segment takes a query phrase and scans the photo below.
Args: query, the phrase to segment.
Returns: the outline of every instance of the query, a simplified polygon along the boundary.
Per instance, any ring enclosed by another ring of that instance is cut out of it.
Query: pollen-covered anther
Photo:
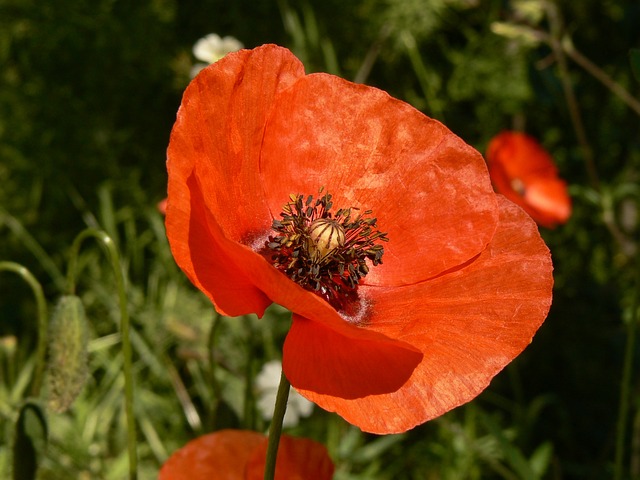
[[[322,261],[339,248],[344,246],[345,240],[345,232],[343,227],[338,224],[335,220],[324,218],[319,218],[312,222],[309,227],[309,237],[308,248],[310,256],[317,261]]]
[[[383,247],[380,243],[388,241],[386,234],[376,230],[377,219],[368,216],[373,212],[368,210],[361,213],[358,208],[342,208],[332,213],[332,196],[326,192],[316,200],[310,195],[306,197],[300,194],[290,194],[290,201],[283,206],[280,220],[274,220],[272,228],[276,234],[270,236],[265,245],[264,254],[275,267],[304,288],[314,292],[326,300],[338,310],[346,312],[357,297],[357,287],[361,280],[368,274],[370,265],[375,266],[382,263]]]

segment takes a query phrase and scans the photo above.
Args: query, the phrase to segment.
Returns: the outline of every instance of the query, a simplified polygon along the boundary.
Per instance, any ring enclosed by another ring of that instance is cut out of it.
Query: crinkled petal
[[[364,287],[363,292],[373,303],[371,322],[368,328],[408,343],[421,350],[425,356],[407,382],[394,392],[355,399],[344,398],[298,388],[299,392],[325,409],[336,412],[365,431],[381,434],[403,432],[474,398],[488,385],[491,379],[526,347],[545,318],[550,307],[553,282],[550,253],[538,233],[536,224],[519,208],[498,195],[501,215],[498,229],[487,249],[465,267],[416,285],[394,288]],[[375,366],[380,372],[389,367],[383,363]]]
[[[298,80],[293,87],[282,91],[276,99],[277,105],[267,123],[260,167],[260,171],[272,216],[278,218],[282,205],[287,202],[290,194],[316,195],[321,187],[333,195],[335,208],[358,207],[363,210],[372,209],[381,230],[388,233],[390,240],[385,246],[384,264],[371,270],[365,281],[369,285],[404,285],[424,280],[465,262],[483,250],[493,235],[497,222],[497,206],[484,161],[479,153],[467,145],[440,123],[425,116],[410,106],[377,89],[348,82],[332,75],[314,74]]]

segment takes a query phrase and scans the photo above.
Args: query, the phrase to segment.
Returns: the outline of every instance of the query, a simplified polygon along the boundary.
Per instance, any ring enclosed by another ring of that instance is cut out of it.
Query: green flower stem
[[[283,419],[286,411],[288,398],[290,389],[290,384],[283,371],[281,375],[280,383],[278,388],[275,407],[273,416],[269,431],[268,447],[267,452],[264,477],[265,480],[274,480],[275,476],[276,462],[277,455],[282,428]]]
[[[549,44],[553,51],[556,59],[561,83],[564,93],[566,102],[573,128],[581,150],[586,170],[592,185],[596,190],[600,190],[600,183],[593,152],[588,140],[588,136],[586,132],[582,118],[580,107],[575,95],[566,59],[565,52],[562,46],[562,34],[564,26],[557,7],[553,2],[545,3],[550,25],[550,31]]]
[[[109,257],[114,274],[119,297],[121,324],[121,328],[123,363],[123,370],[125,382],[125,412],[127,420],[127,428],[129,463],[129,479],[133,480],[137,479],[137,453],[136,428],[133,407],[133,383],[132,360],[132,351],[130,337],[130,322],[127,307],[127,299],[125,287],[125,281],[121,266],[117,247],[111,238],[103,231],[92,228],[88,228],[79,234],[74,241],[71,248],[71,255],[67,279],[68,294],[75,294],[75,282],[78,254],[82,243],[86,238],[93,237],[98,240],[105,249]]]
[[[617,425],[614,465],[614,480],[621,480],[624,476],[624,458],[627,427],[627,423],[629,412],[629,403],[631,388],[637,329],[638,318],[640,307],[640,256],[636,255],[636,287],[632,307],[631,317],[626,326],[626,344],[620,390],[620,398]]]
[[[217,363],[215,357],[215,347],[217,340],[220,325],[222,324],[222,317],[215,313],[212,322],[208,338],[208,362],[207,377],[213,393],[213,400],[210,406],[210,416],[209,420],[211,430],[216,430],[217,422],[218,410],[221,398],[221,388],[216,376]]]
[[[48,319],[47,304],[43,292],[42,286],[29,270],[21,265],[14,262],[2,261],[0,264],[0,271],[10,271],[15,273],[22,277],[30,286],[36,299],[38,319],[38,337],[36,359],[36,363],[31,390],[31,395],[35,397],[39,396],[43,380],[46,359],[48,326]]]

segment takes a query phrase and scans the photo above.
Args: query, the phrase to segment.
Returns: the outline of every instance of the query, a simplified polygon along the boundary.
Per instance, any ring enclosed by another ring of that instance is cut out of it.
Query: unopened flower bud
[[[47,370],[49,386],[49,407],[55,412],[61,413],[67,410],[82,390],[87,380],[89,371],[88,362],[88,323],[81,299],[74,295],[65,295],[60,298],[49,324],[49,359],[47,365]]]

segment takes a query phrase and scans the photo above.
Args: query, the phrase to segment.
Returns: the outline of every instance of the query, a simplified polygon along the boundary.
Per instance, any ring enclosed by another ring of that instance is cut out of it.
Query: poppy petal
[[[236,266],[221,244],[225,239],[221,232],[216,236],[212,235],[209,219],[210,214],[206,209],[202,191],[193,172],[188,177],[181,179],[175,174],[169,180],[169,201],[167,207],[166,228],[173,256],[178,264],[194,285],[206,294],[221,314],[231,316],[255,313],[261,316],[266,308],[271,304],[271,300]],[[242,248],[241,244],[236,244],[237,248]]]
[[[487,148],[487,160],[491,163],[500,163],[508,177],[521,179],[525,184],[528,179],[544,176],[555,177],[558,173],[557,168],[550,154],[531,136],[521,132],[504,131],[492,139]]]
[[[227,237],[239,241],[249,233],[267,231],[271,225],[271,218],[264,202],[257,170],[266,118],[272,108],[277,92],[288,87],[305,74],[303,66],[289,50],[273,45],[266,45],[259,48],[232,53],[204,70],[191,82],[185,92],[171,136],[168,155],[169,182],[175,176],[183,176],[175,170],[186,171],[188,176],[194,168],[206,195],[207,207],[216,217]]]
[[[551,228],[568,220],[571,214],[571,200],[568,193],[566,183],[559,178],[557,169],[550,154],[532,137],[521,132],[504,131],[492,139],[487,148],[487,160],[491,179],[497,191],[526,210],[538,224]]]
[[[530,207],[536,211],[535,214],[531,212],[533,218],[541,225],[551,227],[557,224],[565,224],[571,215],[571,200],[568,194],[566,183],[562,180],[555,178],[541,178],[530,182],[525,191],[524,198]]]
[[[159,480],[237,480],[241,479],[258,480],[264,477],[268,440],[265,435],[254,431],[229,429],[219,431],[196,438],[174,453],[164,464],[159,473]],[[334,466],[325,447],[320,443],[307,439],[281,435],[276,466],[276,479],[303,480],[311,478],[319,480],[331,480],[334,470]]]
[[[256,173],[265,120],[276,91],[287,87],[304,74],[302,65],[288,50],[271,44],[259,48],[233,53],[201,72],[191,83],[185,92],[172,134],[167,154],[167,166],[169,175],[166,229],[174,258],[193,283],[208,295],[220,313],[232,316],[254,312],[260,315],[271,302],[234,264],[212,237],[206,217],[213,213],[222,238],[230,238],[237,242],[270,228],[271,217],[262,196]]]
[[[196,438],[174,453],[163,465],[159,473],[159,480],[208,480],[214,478],[218,480],[236,480],[245,478],[245,468],[255,450],[267,440],[263,434],[251,431],[229,430],[221,430],[217,432]]]
[[[365,328],[353,327],[351,333],[344,329],[340,332],[321,323],[294,314],[291,328],[286,338],[283,350],[283,369],[291,384],[297,389],[312,390],[317,393],[351,399],[359,398],[371,395],[396,391],[407,381],[423,357],[422,353],[411,345],[401,341],[391,339]]]
[[[334,466],[324,445],[309,439],[292,437],[284,434],[280,440],[276,465],[276,480],[332,480],[334,471]],[[266,441],[257,447],[247,465],[246,472],[246,480],[263,480],[268,442]]]
[[[474,398],[488,385],[491,379],[526,347],[546,316],[550,307],[553,282],[550,254],[533,221],[518,207],[498,195],[501,215],[498,230],[486,250],[464,268],[416,285],[394,288],[365,287],[363,294],[369,296],[374,305],[370,328],[413,345],[423,352],[424,358],[411,377],[398,391],[352,400],[295,387],[301,394],[327,410],[336,412],[365,431],[376,433],[398,433],[414,427]]]
[[[364,282],[371,285],[403,285],[425,280],[468,260],[484,249],[495,231],[498,216],[495,198],[482,156],[440,123],[427,117],[412,107],[375,88],[352,83],[331,75],[313,74],[298,80],[292,88],[281,91],[266,127],[260,167],[264,190],[273,216],[277,218],[290,194],[316,195],[321,187],[333,195],[336,208],[358,207],[363,210],[372,209],[381,231],[387,232],[390,240],[385,247],[384,263],[371,271]]]

